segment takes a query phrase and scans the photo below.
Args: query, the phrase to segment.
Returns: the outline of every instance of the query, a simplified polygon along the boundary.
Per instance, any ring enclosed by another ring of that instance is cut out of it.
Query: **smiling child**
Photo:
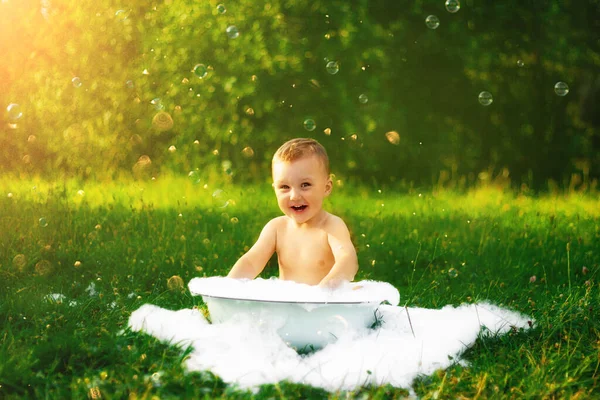
[[[357,256],[347,227],[342,219],[323,210],[323,201],[332,191],[328,156],[323,146],[313,139],[297,138],[284,143],[274,155],[272,162],[273,186],[279,207],[284,215],[273,219],[266,224],[254,246],[238,260],[229,272],[228,277],[240,279],[245,278],[254,279],[264,268],[273,253],[277,253],[279,268],[279,279],[334,288],[345,281],[352,281],[358,269]]]

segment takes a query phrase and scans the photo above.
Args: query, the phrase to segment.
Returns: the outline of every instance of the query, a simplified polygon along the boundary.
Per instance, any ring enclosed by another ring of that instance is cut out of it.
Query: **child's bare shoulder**
[[[335,215],[328,213],[328,216],[325,222],[325,229],[328,231],[336,231],[343,230],[347,231],[348,229],[343,219]]]
[[[279,216],[272,219],[265,225],[265,229],[273,230],[277,230],[282,228],[286,222],[286,216]]]

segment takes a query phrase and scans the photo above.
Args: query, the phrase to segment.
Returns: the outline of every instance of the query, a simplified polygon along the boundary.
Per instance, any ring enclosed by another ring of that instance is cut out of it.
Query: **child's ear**
[[[330,195],[332,191],[333,185],[331,178],[332,177],[329,177],[326,184],[325,196],[329,196]]]

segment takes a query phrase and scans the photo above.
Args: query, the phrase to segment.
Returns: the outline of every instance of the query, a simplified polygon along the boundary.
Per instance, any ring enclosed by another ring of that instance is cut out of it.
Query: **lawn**
[[[185,284],[193,277],[223,275],[253,242],[266,221],[279,213],[269,185],[239,186],[206,184],[179,178],[161,178],[149,181],[83,183],[6,180],[0,182],[0,356],[0,398],[236,398],[401,398],[408,393],[406,389],[369,387],[353,393],[330,393],[309,387],[285,383],[264,386],[255,394],[234,389],[209,372],[187,373],[181,366],[187,352],[126,328],[130,313],[147,302],[171,309],[203,307],[201,299],[193,297],[171,277],[180,276]],[[480,340],[463,355],[469,365],[457,365],[414,381],[413,389],[421,398],[521,398],[525,397],[588,398],[599,392],[600,336],[598,274],[600,263],[600,202],[598,194],[530,196],[486,187],[464,193],[441,191],[390,191],[337,185],[325,208],[345,219],[358,252],[360,271],[357,279],[372,279],[390,282],[400,290],[402,306],[437,308],[486,300],[528,314],[536,321],[532,329]],[[277,275],[273,259],[261,276]]]

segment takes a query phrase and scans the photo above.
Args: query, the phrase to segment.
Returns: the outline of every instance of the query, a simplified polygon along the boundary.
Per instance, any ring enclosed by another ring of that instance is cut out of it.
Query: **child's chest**
[[[323,268],[332,267],[334,260],[327,238],[327,233],[323,230],[315,229],[315,230],[288,232],[278,233],[276,250],[278,255],[279,263],[289,267],[302,265],[306,267],[313,266]]]

